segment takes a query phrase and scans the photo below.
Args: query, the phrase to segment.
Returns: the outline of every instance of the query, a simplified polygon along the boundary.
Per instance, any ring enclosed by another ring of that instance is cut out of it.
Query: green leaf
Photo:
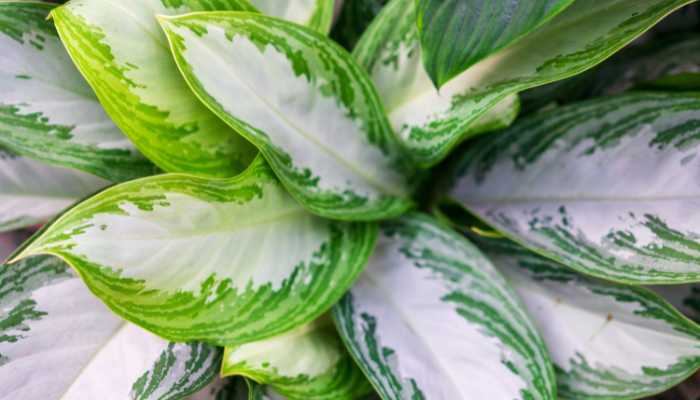
[[[328,218],[366,220],[396,217],[411,207],[409,179],[412,175],[411,167],[406,165],[403,152],[393,135],[373,86],[360,66],[356,65],[348,54],[328,39],[311,30],[282,20],[251,13],[200,13],[160,19],[170,41],[178,65],[194,91],[213,111],[257,146],[290,193],[310,211]]]
[[[109,182],[95,176],[78,171],[45,165],[39,162],[7,152],[0,146],[0,232],[8,231],[44,222],[50,219],[75,202],[107,186]]]
[[[63,261],[53,257],[40,256],[29,258],[13,265],[0,265],[0,340],[0,397],[4,399],[32,399],[83,398],[98,399],[103,397],[140,400],[153,400],[179,399],[200,389],[215,377],[221,358],[221,350],[199,343],[181,344],[169,343],[115,316],[98,299],[94,297]]]
[[[353,0],[349,1],[343,1],[341,10],[336,22],[334,24],[330,36],[334,40],[348,50],[353,49],[360,38],[371,22],[385,5],[387,4],[388,0]]]
[[[572,4],[575,0],[417,0],[417,21],[425,69],[436,87],[441,87],[448,81],[483,59],[516,42],[546,22]]]
[[[351,285],[364,266],[374,245],[377,233],[376,224],[335,222],[311,215],[289,196],[260,158],[246,172],[235,178],[211,179],[179,174],[167,174],[129,182],[111,188],[81,203],[59,218],[18,255],[16,259],[38,254],[52,254],[63,258],[77,270],[91,290],[119,315],[165,338],[175,341],[201,340],[220,345],[236,345],[277,335],[313,320],[331,307]]]
[[[258,382],[271,386],[288,399],[308,400],[321,399],[358,399],[372,391],[371,387],[362,373],[344,347],[330,318],[323,317],[285,334],[260,341],[245,344],[241,346],[226,348],[222,368],[222,376],[239,375],[251,378]]]
[[[112,181],[122,181],[156,173],[157,169],[140,154],[105,114],[95,95],[74,66],[60,41],[52,23],[46,19],[50,11],[55,5],[49,3],[9,1],[0,3],[0,54],[4,55],[0,69],[0,145],[16,153],[55,165],[79,169]]]
[[[414,22],[416,17],[415,0],[392,0],[382,11],[365,33],[352,54],[367,69],[381,94],[392,125],[399,138],[410,151],[416,163],[422,166],[431,166],[443,159],[457,144],[478,132],[471,131],[472,124],[507,97],[524,90],[572,76],[592,67],[604,60],[648,29],[669,13],[694,0],[579,0],[538,29],[512,45],[483,60],[448,82],[438,92],[423,68],[417,29]]]
[[[299,24],[304,25],[326,35],[330,30],[333,18],[335,0],[288,0],[284,1],[274,0],[249,0],[253,5],[264,14],[284,19]]]
[[[182,79],[169,53],[166,39],[159,27],[155,14],[169,15],[195,11],[218,9],[240,10],[248,3],[237,0],[126,0],[105,2],[100,0],[73,0],[51,12],[61,38],[73,60],[93,88],[106,111],[143,154],[165,171],[190,173],[216,177],[230,177],[242,171],[252,160],[256,152],[251,145],[222,122],[196,99]]]
[[[536,255],[511,242],[503,240],[496,241],[491,240],[482,249],[517,290],[544,339],[557,372],[559,399],[630,399],[650,396],[678,384],[700,368],[700,326],[687,319],[660,297],[647,289],[611,283],[584,277],[548,259]]]
[[[567,79],[526,91],[522,95],[524,112],[533,111],[551,103],[564,104],[605,95],[618,94],[630,89],[677,90],[695,91],[700,89],[700,36],[694,35],[675,36],[671,38],[662,37],[644,44],[626,48],[596,67],[584,73]]]
[[[696,154],[700,148],[697,131],[700,114],[700,94],[637,93],[585,102],[533,115],[500,134],[475,142],[461,154],[451,170],[446,195],[506,235],[532,249],[581,272],[614,281],[642,284],[695,282],[700,280],[700,237],[698,205],[698,159]]]
[[[544,345],[519,300],[503,278],[480,252],[464,238],[426,216],[414,214],[383,225],[377,249],[367,268],[353,288],[332,311],[346,345],[383,399],[555,399],[554,376]]]

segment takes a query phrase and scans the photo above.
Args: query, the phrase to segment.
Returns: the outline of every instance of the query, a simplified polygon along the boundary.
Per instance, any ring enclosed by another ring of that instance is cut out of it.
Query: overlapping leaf
[[[112,181],[122,181],[152,174],[158,170],[133,148],[131,144],[104,112],[96,97],[73,64],[60,41],[52,23],[45,18],[55,5],[41,2],[2,1],[0,5],[0,118],[0,145],[16,153],[56,165],[79,169]]]
[[[270,385],[288,399],[308,400],[321,399],[357,399],[371,392],[371,387],[362,373],[345,349],[329,317],[324,317],[320,319],[300,327],[283,335],[226,349],[222,369],[222,376],[239,375],[251,378],[258,382]]]
[[[7,231],[45,222],[75,202],[107,186],[109,182],[97,177],[82,172],[59,167],[48,166],[36,161],[15,155],[4,150],[0,146],[0,232]]]
[[[553,372],[544,346],[519,300],[503,278],[480,252],[464,238],[425,216],[414,214],[385,224],[375,254],[357,283],[333,310],[334,317],[345,343],[383,399],[545,399],[555,399]]]
[[[411,207],[409,178],[414,174],[405,162],[402,150],[393,135],[373,86],[362,69],[341,49],[326,38],[301,26],[277,19],[249,13],[201,13],[160,20],[169,38],[178,64],[193,89],[213,111],[257,146],[293,196],[312,212],[329,218],[369,220],[397,216]]]
[[[249,2],[237,0],[186,0],[180,1],[158,0],[128,0],[112,1],[90,0],[73,0],[51,12],[61,38],[73,60],[93,88],[106,111],[143,154],[166,172],[184,172],[217,177],[233,176],[245,168],[255,155],[254,147],[228,127],[197,100],[181,77],[168,51],[167,41],[159,27],[155,16],[159,14],[168,15],[197,11],[219,9],[233,10],[250,9]]]
[[[251,3],[260,11],[267,15],[278,17],[296,23],[307,26],[322,33],[329,33],[333,18],[335,0],[289,0],[285,1],[273,0],[250,0]]]
[[[337,301],[362,270],[374,245],[377,227],[370,223],[345,223],[326,220],[308,213],[286,193],[266,164],[260,159],[242,175],[227,179],[210,179],[178,174],[167,174],[125,183],[109,189],[81,203],[59,218],[18,255],[18,259],[37,254],[52,254],[64,258],[78,271],[92,291],[119,315],[163,337],[176,341],[202,340],[221,345],[236,345],[280,334],[316,318]]]
[[[425,69],[437,88],[441,86],[471,66],[526,35],[572,4],[574,0],[417,0],[417,20]]]
[[[52,257],[40,256],[27,259],[14,265],[0,265],[0,396],[2,400],[32,399],[87,398],[151,400],[179,399],[200,389],[215,377],[221,358],[220,350],[204,344],[172,344],[116,317],[94,297],[63,261]]]
[[[473,144],[460,157],[450,174],[447,195],[508,236],[529,247],[579,271],[606,279],[644,284],[700,281],[700,226],[698,202],[700,195],[697,125],[700,120],[700,95],[690,94],[637,93],[580,103],[538,114],[523,120],[504,132]]]
[[[661,298],[648,290],[633,286],[618,285],[584,277],[548,259],[536,255],[511,242],[502,240],[497,242],[490,240],[485,253],[505,275],[523,300],[543,336],[557,371],[558,393],[560,399],[629,399],[650,396],[677,384],[700,368],[700,326],[688,320]]]
[[[392,0],[382,11],[365,33],[353,52],[354,56],[370,73],[383,99],[392,125],[402,141],[411,151],[416,162],[424,166],[431,166],[443,159],[456,144],[476,133],[469,130],[473,123],[491,110],[494,106],[515,93],[577,74],[599,63],[628,43],[673,10],[693,0],[578,0],[544,25],[512,45],[476,64],[447,83],[437,92],[421,64],[421,52],[415,20],[416,16],[415,0]]]

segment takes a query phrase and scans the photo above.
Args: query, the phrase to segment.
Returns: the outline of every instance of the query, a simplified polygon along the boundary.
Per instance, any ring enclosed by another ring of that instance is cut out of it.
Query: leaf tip
[[[450,80],[450,77],[445,76],[445,74],[437,68],[438,67],[424,56],[423,61],[424,68],[435,89],[439,92],[440,88],[446,83]]]

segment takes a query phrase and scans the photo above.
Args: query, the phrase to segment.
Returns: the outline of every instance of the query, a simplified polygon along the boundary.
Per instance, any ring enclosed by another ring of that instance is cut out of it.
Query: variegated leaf
[[[452,148],[466,138],[475,134],[470,128],[473,123],[506,98],[523,90],[572,76],[599,63],[649,28],[670,12],[694,0],[579,0],[538,29],[514,44],[476,64],[444,85],[438,93],[421,64],[421,53],[415,19],[415,0],[392,0],[382,11],[365,33],[352,54],[370,73],[382,96],[392,125],[405,146],[411,149],[413,157],[420,165],[431,166],[444,158]]]
[[[240,375],[253,379],[257,382],[271,386],[288,399],[306,400],[325,399],[331,400],[358,399],[372,391],[371,387],[362,373],[344,347],[330,318],[325,316],[285,334],[260,341],[248,343],[237,347],[227,347],[223,357],[222,376]]]
[[[343,340],[383,399],[554,399],[554,375],[544,345],[526,314],[520,301],[503,278],[480,252],[463,237],[425,216],[414,214],[385,224],[376,251],[367,268],[353,288],[334,308],[333,313]]]
[[[365,72],[341,49],[328,39],[309,29],[281,20],[251,13],[199,13],[184,16],[161,19],[179,66],[195,92],[213,111],[257,146],[293,196],[312,212],[330,218],[364,220],[394,217],[406,211],[413,203],[409,200],[411,169],[405,162],[402,150],[394,138],[374,89]]]
[[[700,232],[697,227],[695,199],[700,197],[700,188],[694,172],[699,161],[695,157],[700,144],[696,139],[696,126],[700,113],[700,96],[692,94],[636,93],[576,104],[538,114],[523,120],[504,132],[476,143],[465,151],[452,169],[447,191],[449,196],[513,239],[579,271],[610,280],[647,284],[692,282],[700,280]]]
[[[157,169],[133,148],[131,144],[104,112],[96,97],[73,64],[60,41],[52,23],[46,19],[54,4],[39,2],[2,1],[0,5],[0,98],[0,145],[16,153],[59,166],[79,169],[112,181],[122,181],[156,173]]]
[[[436,87],[440,87],[453,78],[473,65],[525,36],[571,5],[575,0],[416,0],[417,8],[417,21],[425,69]]]
[[[82,172],[64,168],[45,165],[37,161],[14,155],[0,148],[0,232],[7,231],[45,222],[78,200],[91,194],[108,185],[108,181]]]
[[[215,377],[221,358],[221,350],[204,344],[181,344],[169,343],[113,315],[98,299],[94,297],[63,261],[54,257],[40,256],[27,259],[14,265],[0,265],[0,400],[35,399],[49,400],[60,399],[151,400],[179,399],[200,389]]]
[[[240,0],[129,0],[112,1],[92,0],[73,0],[51,12],[61,38],[73,60],[93,88],[106,111],[143,154],[165,171],[193,173],[206,176],[227,177],[237,174],[249,164],[256,152],[254,148],[204,107],[195,97],[182,79],[168,51],[167,41],[157,23],[156,14],[170,15],[196,11],[219,9],[231,10],[250,9],[250,4]]]
[[[235,178],[212,179],[180,174],[167,174],[129,182],[111,188],[81,203],[58,219],[15,258],[19,259],[36,254],[52,254],[64,258],[80,273],[91,290],[119,315],[161,336],[174,341],[201,340],[221,345],[236,345],[259,340],[285,332],[314,319],[330,308],[351,285],[364,266],[375,243],[377,227],[371,223],[345,223],[322,219],[307,212],[286,193],[262,159],[258,159],[247,171]]]
[[[653,395],[677,384],[700,368],[700,326],[688,320],[661,298],[647,289],[611,283],[584,277],[548,259],[536,255],[509,241],[490,241],[484,249],[486,254],[505,275],[523,300],[544,339],[557,372],[558,394],[560,399],[632,399]]]
[[[325,34],[329,32],[332,24],[335,0],[287,0],[283,1],[277,0],[250,0],[251,4],[264,14],[277,17],[299,24],[307,26],[310,28]]]
[[[511,238],[580,272],[611,280],[643,284],[692,282],[700,280],[700,200],[698,122],[700,118],[700,94],[636,93],[575,104],[523,119],[504,132],[473,144],[461,154],[450,172],[447,195]]]
[[[624,49],[598,66],[584,73],[567,79],[526,91],[522,95],[524,112],[532,111],[552,103],[564,104],[605,95],[618,94],[630,89],[677,90],[695,91],[700,90],[700,35],[688,35],[658,38],[642,45],[632,46]]]

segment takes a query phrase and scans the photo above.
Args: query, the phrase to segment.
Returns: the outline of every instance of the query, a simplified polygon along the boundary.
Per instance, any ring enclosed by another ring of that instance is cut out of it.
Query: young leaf
[[[97,177],[78,171],[57,167],[48,166],[36,161],[15,155],[5,151],[0,146],[0,232],[7,231],[45,222],[75,202],[107,186],[109,182]]]
[[[392,0],[382,11],[365,33],[352,54],[366,68],[382,95],[392,126],[417,163],[423,166],[432,166],[444,158],[454,146],[475,133],[470,130],[472,124],[508,96],[524,90],[575,75],[601,62],[648,29],[667,14],[694,0],[579,0],[541,27],[516,43],[483,60],[448,82],[437,92],[421,64],[421,52],[415,20],[415,0]]]
[[[122,181],[153,174],[158,170],[134,149],[132,145],[106,115],[94,94],[74,66],[60,41],[52,23],[46,19],[54,4],[37,2],[2,1],[0,5],[0,52],[3,56],[0,68],[0,145],[16,153],[55,165],[79,169],[112,181]]]
[[[356,65],[348,54],[328,39],[306,28],[281,20],[252,13],[200,13],[160,19],[182,73],[197,95],[219,116],[257,146],[292,195],[312,212],[329,218],[367,220],[395,217],[411,207],[409,181],[411,169],[404,161],[402,150],[393,135],[373,86],[362,69]]]
[[[378,228],[372,223],[345,223],[326,220],[308,213],[286,193],[266,164],[260,159],[238,177],[226,179],[210,179],[178,174],[166,174],[125,183],[111,188],[81,203],[58,219],[20,253],[17,259],[37,254],[52,254],[64,258],[78,271],[92,291],[119,315],[161,336],[174,341],[202,340],[220,345],[236,345],[277,335],[310,321],[329,309],[349,287],[362,270],[375,243]]]
[[[344,347],[330,318],[323,317],[285,334],[264,340],[245,344],[241,346],[226,348],[222,369],[222,376],[239,375],[249,377],[260,383],[270,385],[288,399],[308,400],[321,399],[350,400],[360,398],[373,390]]]
[[[436,87],[441,87],[448,81],[478,62],[518,40],[546,22],[572,4],[574,0],[417,0],[417,21],[425,69]]]
[[[554,376],[545,348],[516,295],[484,256],[463,237],[425,216],[414,214],[384,225],[377,249],[367,268],[350,292],[334,307],[333,314],[343,340],[383,399],[545,399],[554,399]]]
[[[514,286],[542,334],[557,371],[558,393],[561,399],[630,399],[650,396],[677,384],[700,368],[700,326],[688,320],[661,298],[647,289],[610,283],[584,277],[554,262],[536,255],[509,241],[501,240],[496,242],[490,241],[485,253]]]
[[[299,24],[304,25],[326,35],[330,30],[333,18],[335,0],[289,0],[285,1],[273,0],[250,0],[251,4],[266,15],[274,16],[280,18]]]
[[[228,177],[237,174],[249,164],[256,152],[254,147],[228,127],[202,105],[191,92],[181,77],[168,51],[167,41],[157,23],[156,14],[177,14],[192,11],[217,9],[238,10],[251,5],[241,0],[186,0],[176,1],[154,0],[123,0],[117,1],[73,0],[51,12],[61,38],[73,60],[95,91],[106,111],[143,154],[166,172],[183,172],[216,177]]]
[[[692,282],[700,280],[700,226],[698,173],[700,160],[696,156],[700,144],[697,140],[697,124],[700,117],[700,94],[636,93],[581,103],[534,115],[521,121],[501,134],[476,142],[466,150],[452,168],[447,195],[508,236],[528,247],[582,272],[606,279],[639,284]]]
[[[0,265],[0,308],[4,311],[0,317],[0,398],[7,399],[105,398],[152,400],[179,399],[200,389],[215,377],[221,357],[221,350],[199,343],[183,344],[169,343],[115,316],[94,297],[63,261],[54,257],[40,256],[26,259],[14,265]]]

